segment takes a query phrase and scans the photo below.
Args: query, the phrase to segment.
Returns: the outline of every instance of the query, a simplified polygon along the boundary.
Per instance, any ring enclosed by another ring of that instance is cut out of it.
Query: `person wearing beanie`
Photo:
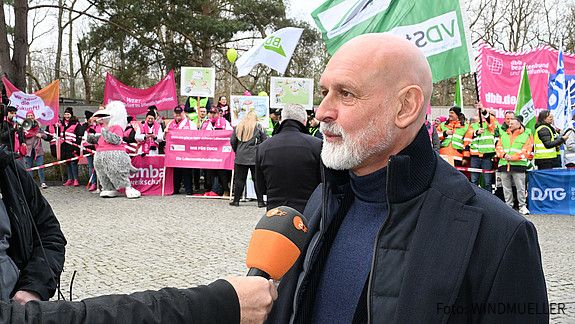
[[[471,157],[470,166],[472,168],[487,170],[493,170],[493,159],[495,155],[495,135],[500,126],[495,116],[491,114],[483,107],[481,103],[477,103],[476,108],[481,111],[481,124],[478,117],[476,122],[470,123],[468,130],[465,135],[464,141],[469,147],[469,152]],[[493,177],[493,173],[483,173],[483,186],[480,186],[480,172],[471,172],[471,182],[476,185],[490,192],[492,191]]]
[[[65,160],[80,156],[80,151],[79,147],[72,144],[74,143],[80,146],[83,135],[83,130],[78,120],[74,115],[73,108],[71,107],[66,107],[63,118],[59,123],[63,126],[59,128],[60,132],[59,136],[63,139],[63,143],[61,145],[61,159]],[[64,184],[64,186],[79,186],[78,175],[78,160],[66,162],[67,168],[67,180]]]
[[[497,156],[499,157],[498,169],[498,173],[500,177],[506,204],[513,209],[514,200],[512,186],[516,187],[519,212],[524,215],[530,214],[526,206],[525,183],[525,179],[527,168],[532,157],[533,137],[530,131],[526,130],[522,123],[522,118],[520,116],[510,119],[508,127],[505,133],[500,133],[500,139],[497,144],[496,149]]]
[[[160,124],[156,120],[156,114],[154,110],[148,110],[146,117],[141,128],[141,133],[135,135],[135,139],[141,144],[141,153],[144,155],[156,155],[160,154],[159,149],[159,144],[164,141],[164,132]]]
[[[468,125],[465,124],[463,115],[460,107],[454,106],[449,109],[449,116],[447,121],[441,123],[437,128],[439,139],[441,141],[440,156],[450,163],[451,165],[458,166],[464,165],[464,156],[468,156],[469,152],[465,150],[466,146],[464,139],[466,133],[468,129]]]

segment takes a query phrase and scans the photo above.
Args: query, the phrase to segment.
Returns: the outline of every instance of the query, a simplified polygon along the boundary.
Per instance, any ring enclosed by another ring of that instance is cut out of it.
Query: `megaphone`
[[[20,124],[23,130],[28,131],[33,128],[37,126],[37,122],[34,120],[27,118],[20,123]]]

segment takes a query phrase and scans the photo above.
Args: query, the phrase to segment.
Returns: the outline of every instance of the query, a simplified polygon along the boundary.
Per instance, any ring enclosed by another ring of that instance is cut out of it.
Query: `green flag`
[[[525,65],[524,65],[521,79],[517,97],[517,102],[515,110],[515,116],[523,116],[523,123],[526,129],[530,129],[533,135],[535,133],[535,128],[536,120],[534,104],[533,99],[531,93],[529,80],[527,70]]]
[[[463,91],[461,79],[461,75],[459,75],[457,79],[456,85],[455,87],[454,106],[459,106],[457,107],[463,108]]]
[[[331,55],[342,45],[349,40],[359,35],[369,33],[389,32],[407,39],[421,49],[426,56],[431,67],[433,75],[433,82],[437,82],[457,75],[475,71],[471,48],[471,44],[460,6],[459,0],[444,0],[440,1],[422,0],[328,0],[311,13],[322,34],[328,51]]]

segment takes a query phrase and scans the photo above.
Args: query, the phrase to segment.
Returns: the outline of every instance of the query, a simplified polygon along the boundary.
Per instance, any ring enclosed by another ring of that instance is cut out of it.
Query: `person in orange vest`
[[[498,172],[501,179],[505,201],[508,206],[513,207],[514,200],[513,196],[512,185],[515,185],[517,193],[517,198],[519,205],[519,212],[524,215],[530,214],[526,206],[525,176],[529,161],[532,157],[533,141],[533,137],[529,131],[526,131],[522,123],[522,115],[511,119],[506,132],[500,134],[500,139],[497,144],[496,149],[496,153],[499,158],[499,163]]]
[[[446,160],[451,164],[457,166],[461,166],[465,164],[463,159],[465,154],[467,155],[465,148],[464,138],[469,126],[465,123],[465,119],[460,107],[454,106],[450,108],[448,120],[440,124],[437,128],[439,139],[441,141],[440,156]]]
[[[478,116],[474,116],[475,120],[470,122],[468,130],[465,135],[464,141],[469,147],[469,153],[471,157],[470,167],[485,170],[491,170],[493,167],[493,159],[495,155],[495,132],[499,124],[495,116],[489,112],[479,103],[475,106],[481,110],[482,117],[481,119],[482,123],[480,125]],[[490,191],[492,190],[493,177],[493,173],[484,173],[484,184],[483,189]],[[471,172],[471,182],[479,187],[480,172]]]

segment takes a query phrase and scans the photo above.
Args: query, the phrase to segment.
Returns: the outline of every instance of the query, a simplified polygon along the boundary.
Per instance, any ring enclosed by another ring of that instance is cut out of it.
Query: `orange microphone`
[[[252,235],[247,252],[246,266],[250,269],[247,276],[259,276],[269,279],[279,280],[293,265],[300,255],[307,242],[308,233],[307,220],[297,210],[285,206],[281,206],[267,211],[266,215],[260,219]]]

